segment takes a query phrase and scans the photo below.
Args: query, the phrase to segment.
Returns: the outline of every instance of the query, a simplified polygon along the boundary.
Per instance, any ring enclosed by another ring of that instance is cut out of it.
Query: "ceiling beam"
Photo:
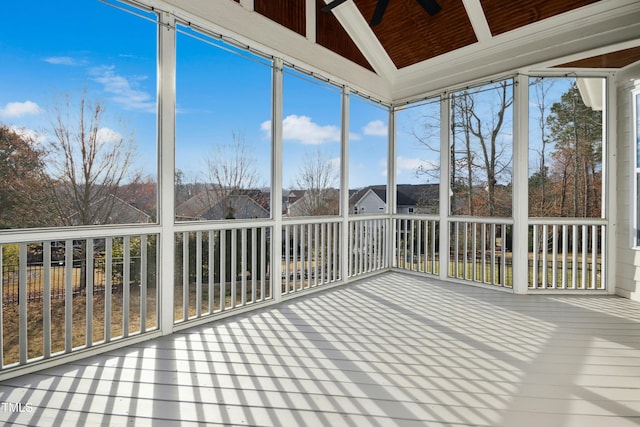
[[[187,20],[211,31],[223,34],[266,54],[273,56],[329,78],[354,89],[377,97],[386,102],[392,99],[390,80],[363,67],[327,49],[257,13],[246,9],[233,1],[192,0],[187,2],[180,0],[137,0],[143,3],[174,14],[179,18]],[[360,14],[360,19],[364,21]]]
[[[309,41],[313,43],[316,43],[316,7],[316,0],[306,0],[305,8],[306,20],[306,36]]]
[[[619,0],[598,2],[571,12],[564,13],[528,26],[499,35],[484,42],[482,48],[475,45],[468,46],[422,63],[400,69],[394,82],[393,93],[397,102],[450,87],[454,87],[498,75],[525,69],[533,65],[551,61],[556,61],[581,52],[591,52],[595,49],[605,49],[640,38],[640,3],[635,0]]]
[[[481,44],[490,40],[492,36],[488,23],[485,16],[484,11],[479,0],[463,0],[464,6],[478,41]]]
[[[328,13],[333,13],[347,33],[356,44],[376,73],[391,82],[397,72],[397,69],[389,56],[373,32],[369,24],[352,1],[348,1],[333,9]],[[332,0],[324,0],[327,4]]]

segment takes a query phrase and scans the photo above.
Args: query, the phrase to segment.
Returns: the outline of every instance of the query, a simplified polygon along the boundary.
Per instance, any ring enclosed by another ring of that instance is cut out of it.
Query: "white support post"
[[[282,188],[282,176],[283,164],[282,159],[283,145],[282,141],[283,129],[283,61],[279,58],[275,58],[273,62],[272,77],[272,109],[271,113],[272,119],[271,127],[272,135],[271,208],[271,214],[274,221],[270,252],[271,252],[271,264],[272,271],[271,278],[272,294],[275,302],[280,302],[282,298],[282,235],[283,229]]]
[[[528,138],[529,134],[528,125],[528,102],[529,98],[528,77],[523,75],[517,75],[514,80],[514,107],[513,174],[513,198],[512,213],[514,221],[513,228],[512,257],[513,279],[513,292],[517,294],[526,294],[528,289]]]
[[[386,191],[387,209],[387,216],[389,224],[388,233],[386,237],[388,244],[389,251],[388,251],[386,263],[389,268],[393,267],[393,260],[395,259],[397,250],[396,243],[397,242],[396,235],[399,231],[396,226],[395,216],[397,213],[397,197],[396,186],[397,182],[396,165],[396,146],[395,142],[396,130],[396,108],[390,108],[388,122],[388,142],[387,187]]]
[[[605,178],[603,196],[604,211],[602,215],[607,221],[606,230],[602,236],[606,239],[602,257],[602,282],[606,285],[608,294],[615,294],[616,290],[615,270],[617,243],[616,245],[617,229],[617,179],[615,168],[617,161],[617,131],[616,127],[617,121],[617,87],[615,75],[613,74],[608,76],[603,88],[605,95],[603,118],[603,174]]]
[[[450,196],[450,146],[449,139],[450,117],[450,103],[448,97],[441,99],[440,120],[440,175],[439,198],[439,216],[440,220],[439,237],[439,269],[438,274],[440,279],[445,280],[448,278],[450,245],[449,234]]]
[[[341,129],[340,180],[340,198],[341,202],[340,211],[342,218],[342,232],[339,236],[340,240],[340,274],[342,282],[347,282],[349,275],[349,261],[350,257],[349,250],[349,181],[348,177],[349,171],[349,153],[350,109],[350,89],[347,87],[343,87],[341,97]]]
[[[175,113],[176,97],[175,88],[176,44],[175,19],[171,14],[164,12],[159,15],[161,25],[158,26],[159,36],[159,47],[158,56],[159,66],[158,73],[159,91],[158,98],[159,110],[158,114],[159,168],[158,180],[159,190],[159,220],[161,227],[159,259],[165,261],[160,263],[160,273],[158,286],[160,302],[159,321],[160,329],[163,335],[172,334],[174,325],[174,250],[174,196],[175,154]]]
[[[18,297],[19,302],[18,311],[18,325],[19,361],[21,365],[26,364],[28,359],[28,308],[27,277],[28,273],[27,252],[27,243],[20,243],[19,248],[19,276],[18,280],[19,284]],[[64,321],[65,331],[65,351],[70,352],[72,347],[72,275],[70,274],[73,260],[73,254],[72,245],[66,241],[65,254],[65,317]],[[4,308],[0,305],[0,310]],[[4,293],[4,286],[2,286],[3,291]]]

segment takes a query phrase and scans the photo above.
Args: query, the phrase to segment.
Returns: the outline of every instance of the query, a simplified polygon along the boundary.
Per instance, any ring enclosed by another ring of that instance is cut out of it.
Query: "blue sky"
[[[31,3],[9,2],[2,7],[7,18],[0,29],[0,124],[13,126],[43,144],[50,138],[51,110],[66,92],[77,100],[86,86],[90,100],[99,100],[107,106],[107,113],[102,124],[104,139],[133,132],[138,151],[137,167],[152,177],[156,177],[156,91],[156,29],[153,23],[94,0],[63,0],[55,2],[39,2],[36,9]],[[214,146],[234,143],[233,134],[238,135],[249,148],[260,175],[260,184],[269,185],[270,147],[271,70],[268,62],[246,53],[241,56],[208,43],[181,33],[177,37],[177,130],[176,167],[183,171],[187,179],[196,180],[203,176],[206,158],[214,153]],[[340,94],[339,89],[289,70],[285,73],[284,98],[283,187],[294,187],[301,159],[318,152],[338,166],[340,154]],[[351,99],[349,179],[351,188],[387,183],[387,110],[355,96]],[[436,168],[440,155],[421,146],[412,135],[414,121],[435,114],[421,106],[404,111],[398,115],[397,138],[397,174],[399,183],[427,182],[425,177],[416,177],[415,168]]]
[[[51,139],[51,126],[54,108],[63,104],[65,94],[69,94],[74,101],[78,101],[85,87],[88,101],[103,103],[106,107],[101,132],[105,142],[120,135],[128,138],[132,132],[138,149],[137,167],[149,175],[155,176],[155,167],[148,168],[149,158],[156,158],[156,125],[155,28],[154,24],[95,1],[60,1],[56,2],[38,2],[37,7],[28,2],[9,2],[3,5],[7,23],[0,27],[0,123],[13,127],[30,136],[44,147]],[[114,26],[117,18],[122,24]]]

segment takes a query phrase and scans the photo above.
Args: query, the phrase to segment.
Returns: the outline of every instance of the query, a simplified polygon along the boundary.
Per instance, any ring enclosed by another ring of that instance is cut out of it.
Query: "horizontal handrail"
[[[528,218],[528,225],[558,225],[562,224],[567,225],[603,225],[607,224],[607,220],[603,218],[568,218],[564,217],[550,218],[544,218],[537,217],[533,218]]]
[[[450,222],[478,223],[481,224],[511,225],[515,223],[513,218],[487,217],[460,216],[450,216],[446,219]]]
[[[32,229],[10,230],[3,230],[0,233],[0,244],[7,244],[26,243],[40,241],[63,241],[68,239],[79,240],[90,238],[129,236],[145,234],[159,234],[163,228],[156,224],[143,225],[139,224],[133,225],[102,225],[93,227],[87,226]]]
[[[337,216],[317,216],[315,217],[284,217],[282,221],[284,225],[291,224],[304,224],[327,223],[336,223],[344,221],[343,217]]]

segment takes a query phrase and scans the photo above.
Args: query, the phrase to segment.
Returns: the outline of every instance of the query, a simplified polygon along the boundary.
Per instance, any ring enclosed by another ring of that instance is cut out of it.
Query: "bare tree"
[[[336,188],[339,177],[339,169],[335,163],[318,149],[315,153],[307,152],[299,167],[293,190],[297,190],[305,194],[295,203],[290,214],[302,216],[333,215],[339,214],[339,192]]]
[[[431,153],[431,156],[436,155],[438,159],[441,148],[440,143],[440,107],[435,111],[429,108],[426,113],[411,121],[411,128],[408,132],[414,139],[416,143],[415,147],[421,150],[425,150]],[[426,162],[420,164],[414,171],[416,177],[424,179],[425,182],[432,182],[436,183],[440,181],[440,176],[441,170],[439,162]]]
[[[49,143],[49,156],[47,165],[53,179],[51,189],[59,220],[61,225],[91,225],[123,222],[118,215],[118,208],[124,205],[123,201],[129,198],[128,192],[134,189],[136,185],[130,185],[140,181],[140,174],[134,170],[133,164],[136,148],[132,135],[125,139],[122,133],[103,126],[105,107],[103,103],[87,101],[86,88],[76,106],[69,94],[65,95],[64,103],[55,105],[52,121],[53,140]],[[81,240],[78,256],[81,261],[81,286],[86,287],[86,270],[93,267],[86,265],[87,244],[85,240]],[[125,129],[121,122],[120,129]]]
[[[78,105],[74,105],[71,98],[67,93],[63,103],[55,106],[52,122],[53,140],[49,145],[48,167],[54,180],[52,189],[61,225],[88,225],[120,222],[114,212],[114,206],[127,199],[126,190],[134,186],[125,186],[139,181],[140,175],[133,166],[136,149],[132,134],[125,138],[122,132],[103,127],[105,105],[101,102],[89,102],[85,89]],[[120,128],[124,130],[124,125],[120,121]]]
[[[501,81],[490,90],[495,94],[495,98],[488,109],[482,107],[476,103],[476,94],[465,90],[455,97],[459,99],[458,106],[458,119],[464,135],[465,148],[464,157],[466,168],[466,184],[469,206],[473,206],[473,213],[479,213],[490,216],[503,215],[508,215],[510,211],[510,200],[503,200],[508,192],[498,190],[498,183],[500,178],[510,174],[511,158],[510,147],[501,140],[513,100],[509,88],[511,84],[507,81]],[[472,190],[479,184],[484,187],[486,197],[477,197],[477,193]],[[452,170],[456,169],[458,159],[452,161],[453,165]],[[503,208],[499,213],[498,207]]]
[[[535,106],[538,112],[537,123],[540,134],[540,141],[536,144],[538,155],[538,162],[537,169],[532,175],[529,180],[530,202],[530,216],[546,216],[549,209],[549,197],[547,193],[547,187],[549,179],[548,173],[549,167],[547,163],[547,152],[551,141],[548,134],[546,116],[548,107],[547,104],[548,93],[552,89],[554,80],[550,79],[538,78],[530,84],[534,91],[534,96]]]
[[[206,209],[215,209],[218,219],[248,218],[253,217],[251,205],[242,202],[243,198],[249,198],[260,204],[260,200],[256,200],[260,179],[260,175],[256,160],[251,154],[243,135],[232,132],[232,143],[215,146],[210,156],[205,159],[205,172],[206,190],[200,193],[201,201]]]

